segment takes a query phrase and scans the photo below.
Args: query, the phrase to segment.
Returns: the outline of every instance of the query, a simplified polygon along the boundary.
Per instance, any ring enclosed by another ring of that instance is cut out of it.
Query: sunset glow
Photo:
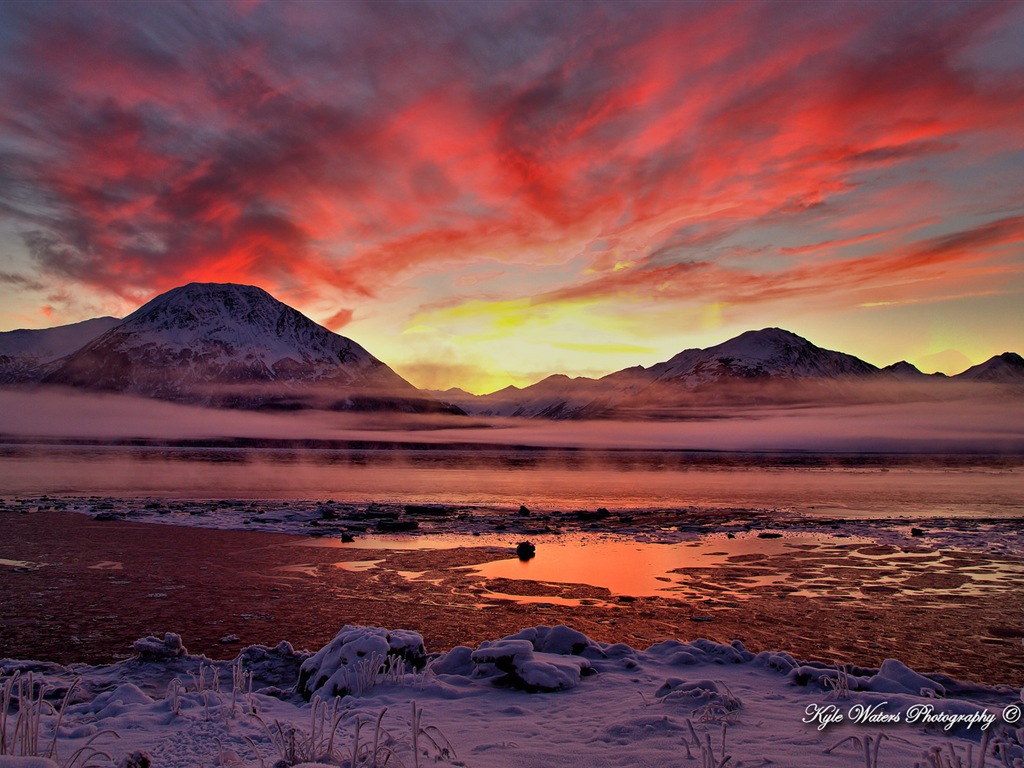
[[[667,359],[683,348],[713,345],[746,329],[779,326],[882,366],[904,358],[927,370],[954,373],[1006,350],[1024,352],[1024,9],[1021,3],[543,3],[329,3],[254,2],[208,3],[7,2],[0,13],[0,330],[58,325],[106,314],[121,316],[160,292],[193,280],[257,284],[319,322],[356,340],[419,387],[488,391],[554,374],[595,375]]]

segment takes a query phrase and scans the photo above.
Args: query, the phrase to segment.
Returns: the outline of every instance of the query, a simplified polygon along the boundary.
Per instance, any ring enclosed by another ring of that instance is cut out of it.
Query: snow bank
[[[965,684],[940,675],[924,675],[893,659],[874,669],[802,663],[780,650],[753,655],[738,643],[664,641],[643,649],[598,642],[569,627],[535,627],[471,648],[463,645],[428,659],[421,636],[410,631],[348,626],[316,653],[297,651],[287,643],[246,648],[230,663],[187,654],[180,637],[146,638],[135,645],[140,657],[100,668],[0,660],[0,682],[31,673],[56,702],[74,684],[74,693],[57,733],[58,759],[0,757],[0,768],[53,768],[87,744],[97,751],[87,763],[102,768],[288,765],[308,768],[367,763],[371,743],[404,765],[457,765],[487,768],[597,765],[621,768],[719,764],[727,756],[737,768],[777,765],[789,768],[863,768],[866,738],[879,747],[878,765],[929,766],[936,749],[966,765],[969,748],[975,756],[970,765],[1024,766],[1024,728],[1012,721],[1022,700],[1019,688]],[[57,716],[43,713],[40,744],[50,744]]]

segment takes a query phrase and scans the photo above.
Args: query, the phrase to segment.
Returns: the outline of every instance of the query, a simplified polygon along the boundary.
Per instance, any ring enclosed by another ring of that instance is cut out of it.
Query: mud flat
[[[1023,620],[1005,606],[1021,604],[1024,560],[1014,555],[951,549],[918,536],[898,544],[869,539],[862,524],[853,536],[831,528],[829,537],[786,530],[778,535],[713,533],[667,547],[691,547],[701,557],[660,577],[665,587],[639,594],[586,582],[502,575],[515,562],[513,536],[505,546],[481,535],[479,546],[446,546],[434,549],[369,539],[342,546],[337,539],[145,523],[7,505],[0,514],[0,589],[5,599],[0,625],[0,656],[97,663],[129,655],[133,639],[172,630],[186,637],[190,651],[226,660],[245,645],[290,640],[297,648],[319,648],[345,624],[404,627],[421,633],[432,650],[475,644],[528,626],[569,624],[598,641],[643,646],[667,639],[741,640],[752,652],[783,648],[801,658],[877,665],[896,657],[913,667],[984,683],[1024,684]],[[1013,537],[1015,523],[1007,522],[992,536]],[[584,533],[581,541],[594,543],[596,533]],[[537,563],[546,555],[541,543]]]

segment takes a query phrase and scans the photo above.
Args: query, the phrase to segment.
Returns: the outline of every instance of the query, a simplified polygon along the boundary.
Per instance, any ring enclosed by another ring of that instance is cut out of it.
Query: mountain
[[[1024,358],[1007,352],[956,376],[926,375],[904,360],[881,369],[851,355],[822,348],[793,333],[776,327],[747,332],[707,349],[688,349],[652,367],[633,366],[597,379],[556,374],[525,388],[511,387],[481,397],[456,389],[440,392],[419,391],[358,344],[323,327],[254,286],[191,283],[158,296],[122,320],[103,318],[54,329],[0,333],[0,383],[47,383],[101,391],[117,391],[170,400],[226,407],[283,409],[388,410],[423,413],[441,412],[501,417],[686,419],[734,407],[948,400],[979,395],[1020,397],[1024,392]]]
[[[1006,352],[991,358],[985,362],[974,366],[952,378],[964,381],[984,382],[1019,385],[1024,384],[1024,359],[1018,353]]]
[[[836,395],[847,382],[865,380],[877,375],[880,369],[851,355],[822,349],[796,334],[776,328],[748,332],[708,349],[688,349],[652,367],[634,366],[597,379],[556,375],[524,388],[510,387],[489,395],[463,397],[434,393],[474,415],[545,417],[562,419],[635,415],[639,417],[658,416],[670,417],[681,408],[702,407],[727,402],[742,404],[815,400]]]
[[[39,369],[44,366],[77,350],[122,321],[112,317],[100,317],[73,324],[39,330],[21,329],[0,333],[0,384],[31,380],[40,376]]]
[[[425,396],[355,342],[321,326],[259,288],[245,285],[192,283],[161,294],[64,359],[42,378],[42,382],[92,390],[127,392],[167,400],[242,408],[281,408],[322,407],[334,409],[425,411],[445,410],[439,403]]]
[[[948,383],[958,378],[1002,382],[1020,381],[1024,363],[1018,355],[1006,354],[956,377],[924,374],[905,360],[882,369],[851,355],[822,348],[793,333],[776,327],[747,332],[707,349],[689,349],[651,367],[634,366],[597,379],[552,376],[525,388],[510,387],[488,395],[476,396],[454,392],[434,394],[474,415],[568,419],[581,418],[684,418],[733,406],[786,405],[868,402],[898,402],[955,398],[975,393],[977,388],[954,387]]]
[[[794,333],[777,328],[769,328],[758,331],[749,331],[711,348],[685,350],[667,361],[651,367],[648,371],[648,377],[655,381],[679,381],[691,388],[721,379],[824,379],[867,376],[878,372],[878,368],[851,355],[820,348]]]
[[[610,405],[608,388],[598,380],[583,377],[571,378],[562,374],[555,374],[525,388],[511,386],[487,395],[474,395],[456,388],[441,392],[429,392],[435,397],[473,415],[484,416],[521,418],[578,419],[605,416]]]

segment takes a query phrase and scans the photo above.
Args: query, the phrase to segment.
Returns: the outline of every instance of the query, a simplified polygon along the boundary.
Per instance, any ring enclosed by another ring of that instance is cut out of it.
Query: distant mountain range
[[[352,340],[329,331],[255,286],[191,283],[158,296],[122,320],[104,317],[58,328],[0,333],[0,383],[11,385],[62,385],[86,390],[124,392],[167,400],[225,407],[284,409],[380,410],[552,418],[685,418],[688,412],[737,405],[883,401],[951,397],[982,383],[992,393],[1024,394],[1024,359],[1012,352],[1001,354],[956,376],[925,374],[904,360],[881,369],[851,355],[820,348],[800,336],[778,328],[749,331],[708,349],[688,349],[652,367],[634,366],[597,379],[554,375],[526,388],[511,387],[479,397],[457,389],[440,392],[420,391]]]
[[[984,383],[1002,386],[985,390],[987,394],[1024,395],[1024,359],[1016,353],[1001,354],[956,376],[923,373],[905,360],[881,369],[854,356],[821,348],[795,334],[778,328],[749,331],[708,349],[688,349],[652,367],[634,366],[597,379],[554,375],[526,388],[509,387],[481,397],[456,389],[432,393],[470,414],[513,417],[578,418],[682,418],[729,406],[878,402],[952,398],[980,392],[970,384]]]

